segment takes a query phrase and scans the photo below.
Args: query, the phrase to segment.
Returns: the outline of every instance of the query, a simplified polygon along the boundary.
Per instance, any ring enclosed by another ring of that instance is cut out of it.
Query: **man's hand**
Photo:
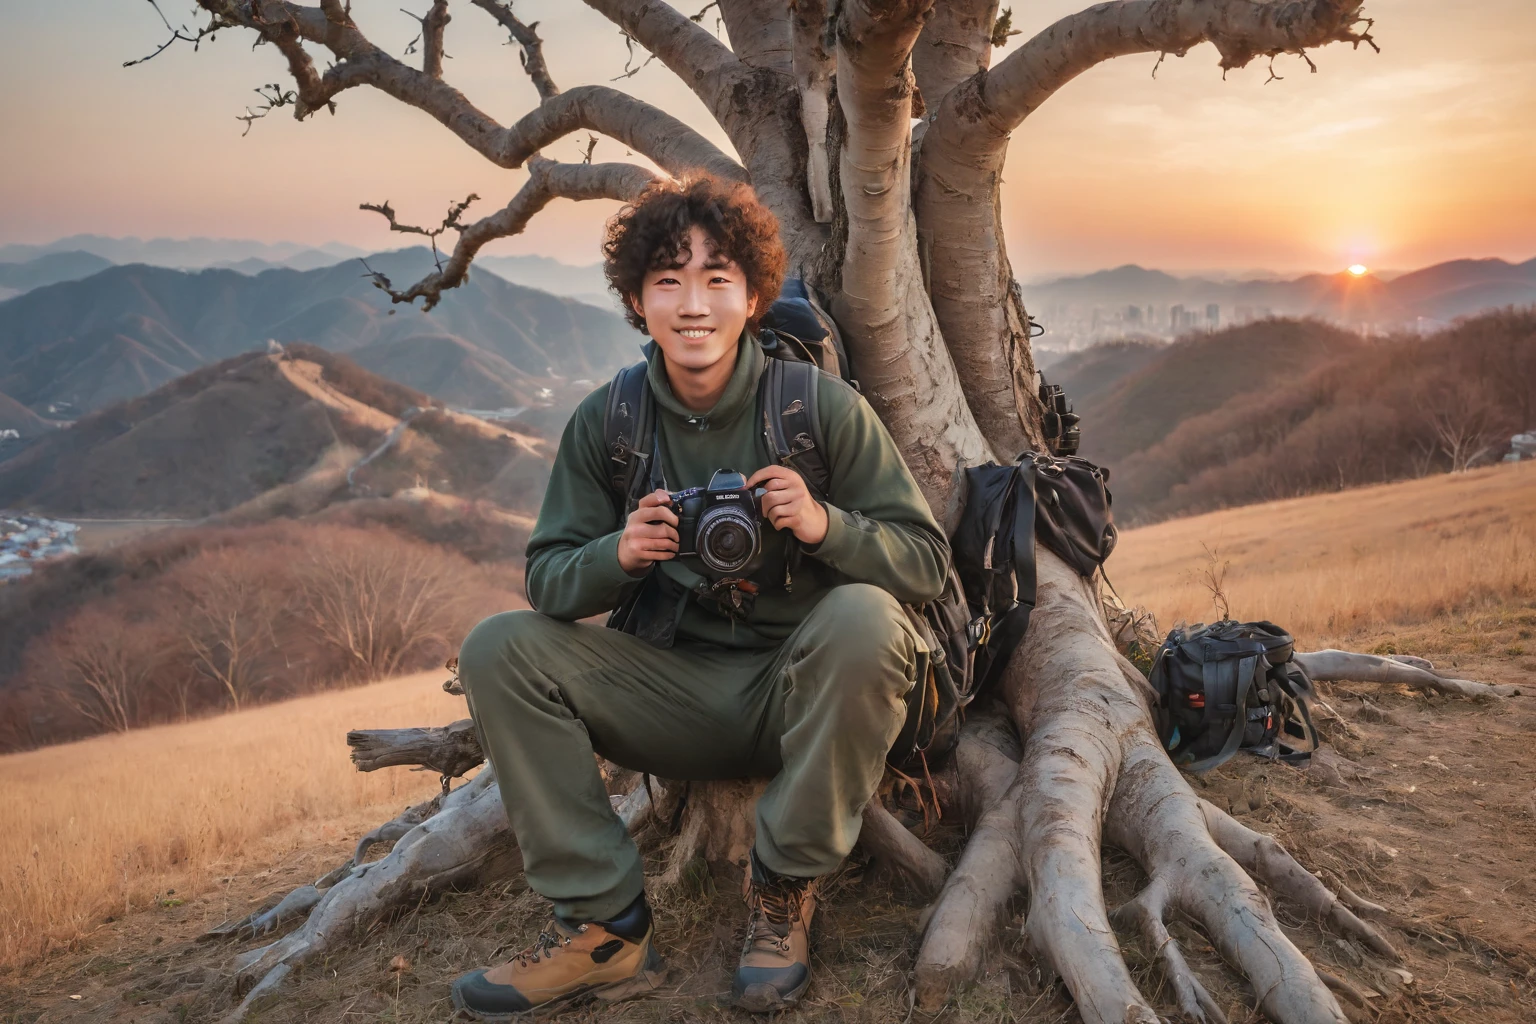
[[[679,549],[678,518],[669,506],[671,498],[666,490],[659,489],[640,499],[637,509],[629,515],[618,545],[618,562],[628,575],[640,576],[650,569],[652,563],[674,558]]]
[[[825,507],[811,496],[804,480],[798,472],[780,465],[771,465],[758,470],[747,482],[748,487],[763,486],[766,492],[761,499],[762,513],[774,528],[780,530],[789,529],[803,544],[812,545],[820,544],[828,532],[828,519]]]

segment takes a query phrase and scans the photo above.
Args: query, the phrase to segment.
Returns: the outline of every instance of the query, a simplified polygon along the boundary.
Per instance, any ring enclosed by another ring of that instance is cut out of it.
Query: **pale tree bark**
[[[394,297],[434,302],[461,281],[480,244],[518,232],[552,195],[633,198],[651,173],[628,165],[555,165],[535,153],[572,130],[598,131],[625,142],[673,176],[701,168],[751,183],[777,216],[794,266],[831,299],[857,375],[938,515],[948,521],[960,500],[959,469],[1041,442],[1027,316],[1006,255],[999,190],[1010,132],[1069,79],[1100,62],[1125,53],[1183,53],[1205,40],[1215,44],[1223,69],[1336,41],[1370,42],[1355,0],[1124,0],[1097,5],[1057,22],[989,69],[997,3],[977,0],[874,0],[722,0],[729,47],[670,5],[652,0],[585,0],[693,90],[734,147],[739,164],[690,129],[607,86],[559,91],[544,65],[539,38],[502,0],[473,0],[519,43],[541,104],[512,126],[499,126],[443,80],[430,52],[419,71],[374,48],[336,0],[312,9],[276,0],[200,0],[223,24],[247,26],[278,47],[296,80],[300,117],[365,84],[427,112],[496,165],[529,168],[529,181],[503,211],[461,229],[459,245],[441,270]],[[876,801],[865,814],[865,847],[920,892],[937,892],[917,956],[918,1002],[934,1010],[982,969],[1009,902],[1021,888],[1031,896],[1024,932],[1040,963],[1063,978],[1085,1022],[1155,1021],[1158,1016],[1126,967],[1111,920],[1134,930],[1161,961],[1178,1009],[1202,1021],[1223,1019],[1167,932],[1167,914],[1185,914],[1253,984],[1265,1013],[1280,1023],[1343,1020],[1329,986],[1278,927],[1259,884],[1389,959],[1396,951],[1278,847],[1201,803],[1162,750],[1151,727],[1145,681],[1117,651],[1093,585],[1042,549],[1037,604],[1028,636],[1005,673],[1003,711],[969,722],[945,790],[973,832],[953,870]],[[374,831],[359,848],[400,836],[379,870],[337,869],[353,896],[318,902],[297,936],[247,957],[240,974],[268,992],[292,964],[315,957],[348,926],[369,919],[398,887],[368,888],[357,876],[406,880],[430,890],[427,868],[407,866],[423,834],[445,836],[449,811],[470,816],[481,842],[497,831],[484,775]],[[749,806],[757,782],[697,785],[686,806],[669,877],[695,857],[738,872],[751,840]],[[1104,899],[1099,853],[1105,841],[1125,849],[1147,871],[1147,889],[1112,914]],[[1468,693],[1421,665],[1336,664],[1320,651],[1315,666]],[[473,750],[422,751],[450,731],[409,736],[410,755],[369,746],[370,763],[467,764]],[[613,798],[631,823],[642,799],[636,786]],[[336,65],[319,73],[301,44],[327,49]],[[453,846],[454,863],[473,862],[475,845]],[[661,814],[681,796],[663,786]]]

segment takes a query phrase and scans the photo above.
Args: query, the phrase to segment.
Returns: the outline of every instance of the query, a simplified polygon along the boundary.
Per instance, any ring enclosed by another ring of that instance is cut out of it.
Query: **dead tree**
[[[1026,311],[1003,245],[1000,184],[1009,137],[1037,107],[1076,75],[1116,55],[1185,53],[1205,41],[1214,44],[1222,71],[1336,42],[1374,45],[1359,0],[1116,0],[1064,17],[993,65],[994,36],[1007,34],[992,0],[719,0],[729,44],[659,0],[584,0],[694,91],[736,149],[730,156],[673,116],[607,85],[558,88],[544,60],[540,35],[503,0],[472,0],[518,43],[541,102],[513,124],[500,124],[442,78],[448,0],[435,0],[422,25],[418,62],[410,65],[372,44],[343,0],[197,0],[211,20],[182,39],[243,28],[281,53],[294,84],[268,107],[289,106],[300,120],[365,85],[426,113],[498,167],[527,170],[527,180],[502,209],[470,224],[450,212],[458,243],[435,271],[409,286],[375,278],[395,301],[433,306],[463,281],[476,252],[488,241],[516,234],[554,197],[632,199],[658,172],[630,163],[556,163],[539,151],[576,131],[611,137],[671,176],[700,170],[751,183],[779,219],[793,268],[830,299],[865,394],[885,422],[941,522],[954,517],[960,468],[1042,443]],[[1015,892],[1030,892],[1025,934],[1043,966],[1063,978],[1085,1022],[1123,1024],[1160,1019],[1125,967],[1101,885],[1100,845],[1113,842],[1142,864],[1150,884],[1114,917],[1134,927],[1163,962],[1180,1010],[1202,1021],[1222,1019],[1163,924],[1176,911],[1202,926],[1229,963],[1246,975],[1269,1019],[1296,1024],[1345,1020],[1327,984],[1281,930],[1259,884],[1386,956],[1393,947],[1275,844],[1202,804],[1163,751],[1151,727],[1142,678],[1116,649],[1093,585],[1042,549],[1036,613],[1003,683],[1004,719],[972,716],[948,793],[976,825],[958,862],[950,866],[876,804],[866,816],[865,844],[934,896],[914,973],[918,1004],[933,1008],[978,972]],[[241,959],[250,1000],[390,905],[485,870],[513,844],[486,773],[364,838],[399,838],[384,859],[333,871],[298,931]],[[733,862],[750,840],[749,782],[696,787],[687,804],[680,855]],[[652,793],[632,784],[615,802],[633,824],[649,809]]]

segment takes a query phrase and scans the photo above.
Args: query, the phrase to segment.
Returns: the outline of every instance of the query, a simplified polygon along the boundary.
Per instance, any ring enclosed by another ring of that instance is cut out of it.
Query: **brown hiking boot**
[[[656,988],[662,979],[661,961],[652,944],[653,932],[649,908],[643,895],[611,921],[570,924],[554,918],[532,945],[501,966],[472,971],[452,983],[453,1004],[474,1018],[484,1020],[508,1020],[519,1014],[550,1009],[589,998],[616,1001],[642,995]]]
[[[745,896],[751,913],[745,943],[733,984],[733,996],[737,1006],[752,1012],[764,1013],[781,1009],[797,1001],[809,984],[809,929],[816,905],[815,880],[776,875],[761,865],[753,852]]]

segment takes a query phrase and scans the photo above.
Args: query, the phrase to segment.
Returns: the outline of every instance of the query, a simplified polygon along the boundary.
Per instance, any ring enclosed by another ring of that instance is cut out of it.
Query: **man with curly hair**
[[[655,420],[655,468],[664,484],[627,505],[614,499],[615,456],[604,436],[611,384],[585,398],[564,431],[541,512],[527,548],[526,587],[532,610],[502,613],[480,623],[463,643],[459,665],[472,713],[522,852],[528,885],[554,904],[554,918],[532,945],[504,964],[466,974],[453,984],[455,1005],[485,1019],[586,997],[621,999],[654,989],[661,977],[639,851],[609,801],[595,756],[673,781],[770,777],[756,810],[756,835],[745,882],[750,921],[733,995],[748,1010],[769,1011],[797,1001],[810,981],[808,929],[816,903],[816,878],[836,868],[858,839],[862,810],[882,777],[885,758],[906,717],[905,697],[926,667],[927,651],[901,605],[937,598],[949,568],[948,544],[891,439],[863,397],[835,375],[817,374],[813,403],[830,475],[825,495],[814,495],[798,471],[777,461],[766,440],[760,320],[781,289],[787,262],[774,219],[747,186],[702,178],[657,184],[609,222],[606,273],[636,329],[650,336],[644,373]],[[704,485],[721,468],[738,470],[761,489],[762,561],[750,580],[728,581],[752,593],[747,604],[719,599],[695,555],[679,555],[679,520],[667,491]],[[669,646],[576,622],[654,593],[682,596],[661,610],[674,621]]]

